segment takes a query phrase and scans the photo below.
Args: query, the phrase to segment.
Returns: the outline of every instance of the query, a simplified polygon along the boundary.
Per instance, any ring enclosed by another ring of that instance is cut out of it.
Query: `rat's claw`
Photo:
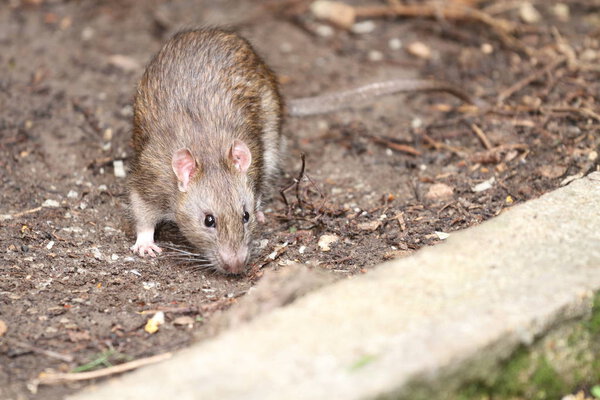
[[[145,258],[146,254],[152,257],[156,257],[158,253],[162,253],[162,249],[152,242],[148,243],[147,242],[141,243],[136,242],[130,249],[134,252]]]

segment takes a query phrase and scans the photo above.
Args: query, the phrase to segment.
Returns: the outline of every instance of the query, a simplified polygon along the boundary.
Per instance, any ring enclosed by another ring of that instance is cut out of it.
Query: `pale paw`
[[[263,212],[261,211],[257,211],[256,214],[257,221],[260,223],[264,223],[266,222],[266,218]]]
[[[133,252],[138,254],[144,258],[147,254],[151,257],[156,257],[163,250],[153,242],[137,242],[130,248]]]

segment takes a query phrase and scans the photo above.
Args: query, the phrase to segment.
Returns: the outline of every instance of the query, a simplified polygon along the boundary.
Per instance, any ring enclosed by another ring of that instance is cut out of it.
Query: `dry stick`
[[[538,70],[517,82],[513,85],[500,93],[497,100],[497,104],[500,105],[507,99],[515,93],[520,90],[527,86],[531,83],[547,73],[548,73],[557,68],[566,61],[566,57],[563,56],[558,58],[551,63],[547,65],[542,69]]]
[[[362,6],[354,7],[356,17],[363,18],[388,17],[392,16],[405,17],[425,17],[434,18],[440,15],[447,19],[473,19],[488,25],[503,32],[508,33],[516,30],[517,25],[507,20],[495,18],[481,11],[465,6],[452,5],[448,6],[444,6],[437,4],[429,4],[425,4],[386,6]]]
[[[39,383],[47,385],[94,379],[104,377],[129,371],[134,369],[166,360],[172,357],[172,353],[164,353],[154,356],[140,359],[114,366],[98,370],[86,372],[74,373],[41,373],[39,379]]]
[[[477,136],[480,140],[486,149],[488,150],[492,148],[492,144],[491,143],[481,128],[480,128],[474,123],[473,122],[470,126],[473,131]]]
[[[295,185],[296,189],[296,195],[299,207],[302,209],[302,204],[301,199],[299,193],[299,186],[301,181],[304,176],[305,166],[305,156],[304,152],[301,156],[302,165],[301,163],[301,169],[298,176],[291,184],[284,188],[280,190],[280,194],[288,210],[288,215],[291,215],[291,206],[288,201],[286,195],[285,197],[285,192],[290,189]]]
[[[66,355],[51,350],[47,350],[22,342],[12,339],[5,339],[11,344],[28,350],[36,353],[44,355],[48,357],[57,359],[66,362],[72,362],[74,358],[70,355]]]
[[[12,215],[10,216],[14,218],[29,214],[37,212],[41,210],[43,208],[40,206],[31,209],[19,212]]]
[[[415,156],[419,156],[423,153],[411,146],[398,143],[390,139],[383,137],[372,135],[365,135],[369,138],[376,143],[382,144],[387,147],[393,150],[406,153]]]
[[[567,112],[578,113],[587,117],[592,118],[600,122],[600,114],[597,113],[588,108],[582,107],[557,106],[552,106],[545,109],[555,112]],[[544,109],[546,108],[542,108],[542,110]]]

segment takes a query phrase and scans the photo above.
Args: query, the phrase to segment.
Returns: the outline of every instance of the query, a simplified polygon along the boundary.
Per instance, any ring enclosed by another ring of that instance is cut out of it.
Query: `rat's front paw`
[[[131,245],[131,250],[136,253],[143,257],[147,255],[152,257],[156,257],[158,253],[162,253],[162,249],[153,242],[149,243],[140,243],[136,242],[132,247]]]
[[[162,249],[155,244],[153,238],[154,231],[139,232],[137,236],[136,242],[132,247],[131,245],[131,250],[143,257],[147,255],[152,257],[156,257],[158,253],[162,253]]]

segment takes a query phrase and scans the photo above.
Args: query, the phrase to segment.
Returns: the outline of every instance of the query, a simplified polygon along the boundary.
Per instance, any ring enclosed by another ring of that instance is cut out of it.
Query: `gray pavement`
[[[593,294],[600,289],[600,173],[594,173],[563,188],[508,210],[492,220],[461,232],[452,233],[445,243],[419,251],[413,256],[384,264],[367,274],[338,282],[309,294],[286,307],[279,308],[250,322],[183,351],[170,360],[111,380],[75,395],[71,399],[352,399],[386,396],[410,398],[414,382],[425,382],[434,392],[443,378],[443,391],[461,384],[461,374],[475,377],[495,367],[497,362],[507,357],[521,344],[527,345],[550,329],[589,315]]]

